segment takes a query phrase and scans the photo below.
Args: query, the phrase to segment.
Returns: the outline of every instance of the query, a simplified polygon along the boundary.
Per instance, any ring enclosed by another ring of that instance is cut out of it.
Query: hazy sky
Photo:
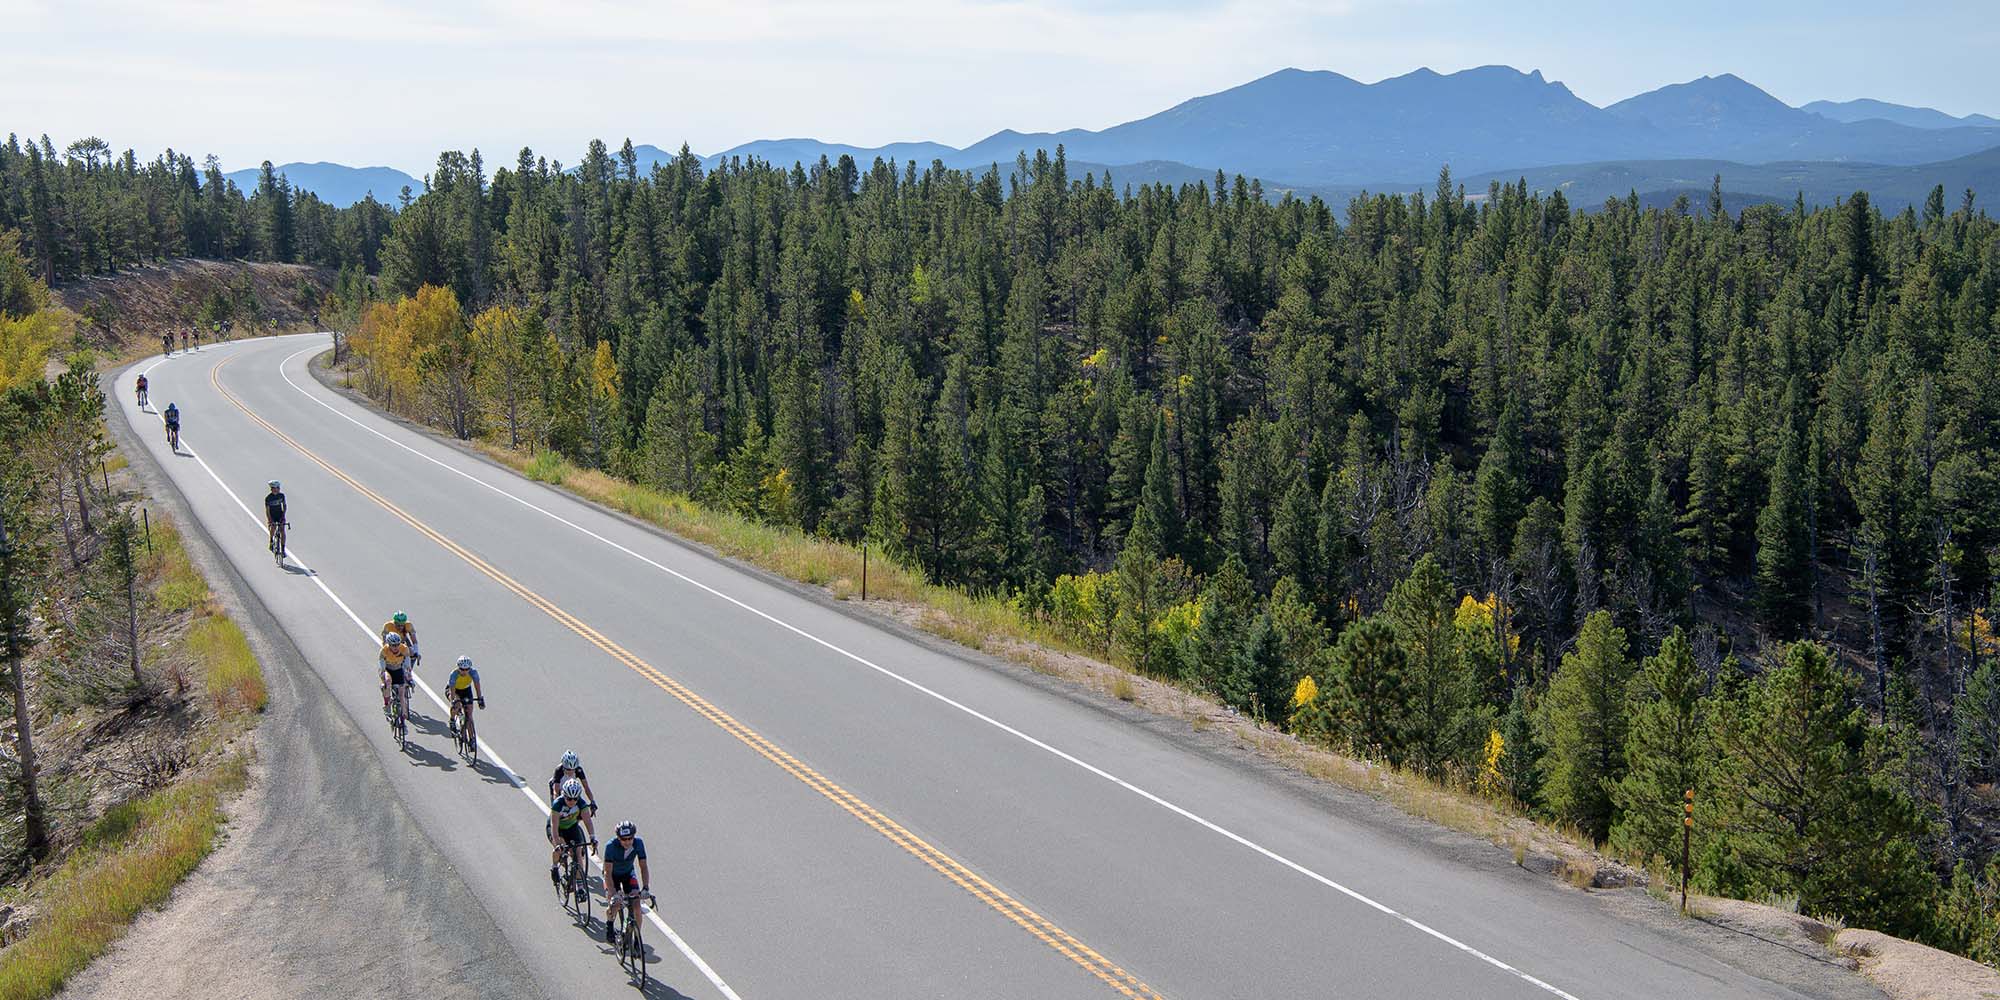
[[[1788,102],[1864,97],[2000,116],[2000,21],[1993,1],[1695,0],[1530,5],[1477,0],[738,0],[713,3],[623,0],[410,0],[302,0],[283,4],[212,0],[0,0],[0,128],[66,142],[90,134],[149,158],[163,148],[219,155],[226,168],[305,159],[394,166],[421,175],[440,149],[480,147],[489,162],[510,161],[522,145],[572,163],[592,136],[713,152],[750,139],[801,136],[864,144],[927,138],[962,146],[1006,127],[1027,131],[1114,125],[1285,67],[1331,69],[1368,82],[1426,65],[1442,72],[1497,62],[1540,71],[1597,105],[1705,74],[1734,72]]]

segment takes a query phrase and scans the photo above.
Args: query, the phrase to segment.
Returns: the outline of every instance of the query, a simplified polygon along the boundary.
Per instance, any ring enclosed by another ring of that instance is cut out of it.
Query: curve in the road
[[[251,419],[309,458],[421,530],[428,531],[412,519],[314,455],[254,414],[220,384],[217,374],[233,357],[219,363],[211,369],[211,381],[219,391]],[[678,951],[728,1000],[742,999],[717,972],[653,909],[644,913],[649,922],[665,934]],[[339,608],[363,633],[371,650],[379,638],[371,627],[311,569],[310,564],[287,544],[284,554],[297,562],[317,588]],[[493,765],[546,816],[551,808],[504,760],[484,737],[478,737],[479,745]],[[263,522],[196,451],[184,434],[178,438],[179,448],[192,458],[254,525],[262,528]],[[411,680],[438,709],[449,711],[448,703],[423,680],[412,675]],[[167,359],[163,358],[140,373],[145,375]],[[595,859],[586,858],[588,864],[596,865]]]
[[[233,357],[212,367],[209,380],[220,394],[258,426],[407,525],[631,669],[838,806],[1124,996],[1138,1000],[1163,1000],[1157,991],[1022,902],[994,886],[955,858],[907,830],[904,826],[802,762],[764,736],[734,718],[665,673],[354,478],[255,413],[221,383],[220,374]],[[549,808],[494,756],[495,760],[544,812]],[[349,609],[347,613],[372,638],[374,633]],[[424,690],[442,709],[446,704],[425,684]]]
[[[297,385],[283,366],[314,347],[285,357],[277,367],[281,378],[302,396],[358,428],[410,454],[569,527],[597,541],[1053,755],[1448,946],[1563,1000],[1581,1000],[1576,995],[1268,848],[1152,792],[933,689],[666,566],[521,497],[442,462],[357,421]],[[680,692],[679,685],[628,653],[609,645],[591,629],[545,602],[447,539],[424,526],[379,495],[356,482],[254,414],[215,380],[220,364],[211,373],[211,380],[237,408],[302,454],[538,607],[706,716],[706,711]],[[1075,954],[1044,937],[1045,942],[1130,996],[1130,990]],[[1023,906],[1032,919],[1077,947],[1084,947]],[[1120,978],[1143,990],[1145,985],[1125,971],[1105,962]],[[1006,908],[982,895],[982,900],[1019,922]],[[976,880],[977,876],[946,856],[949,865]],[[882,831],[914,854],[920,852]],[[1097,954],[1084,948],[1085,953],[1101,961]],[[839,803],[839,796],[821,789]],[[1040,938],[1042,933],[1022,924]]]

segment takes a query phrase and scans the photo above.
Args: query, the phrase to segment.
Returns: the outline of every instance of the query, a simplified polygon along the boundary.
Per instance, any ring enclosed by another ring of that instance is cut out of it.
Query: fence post
[[[1685,791],[1684,803],[1683,852],[1681,879],[1681,893],[1680,910],[1683,916],[1687,911],[1687,898],[1690,862],[1691,831],[1693,822],[1694,790],[1690,788]]]
[[[865,541],[862,546],[862,565],[861,588],[861,597],[864,602],[868,599],[868,578],[869,548]]]
[[[145,542],[149,555],[152,551],[152,546],[150,536],[150,529],[149,516],[147,508],[142,507],[142,523],[144,527],[144,532]]]

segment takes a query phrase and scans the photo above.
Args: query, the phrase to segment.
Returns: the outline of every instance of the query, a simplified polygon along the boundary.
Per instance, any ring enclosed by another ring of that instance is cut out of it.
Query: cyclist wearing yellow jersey
[[[395,698],[394,710],[407,716],[409,679],[412,655],[402,635],[396,632],[389,632],[383,636],[383,644],[379,652],[379,672],[382,689],[385,718],[392,711],[390,697],[393,690]]]
[[[450,730],[456,735],[462,718],[466,719],[469,726],[472,707],[475,699],[480,708],[484,708],[483,688],[478,671],[474,667],[470,657],[462,655],[457,658],[454,669],[447,677],[447,696],[451,705],[449,723]]]
[[[408,645],[412,667],[421,665],[421,655],[416,632],[406,613],[399,610],[394,613],[391,620],[383,625],[379,631],[385,637],[392,632],[401,635],[404,641]]]

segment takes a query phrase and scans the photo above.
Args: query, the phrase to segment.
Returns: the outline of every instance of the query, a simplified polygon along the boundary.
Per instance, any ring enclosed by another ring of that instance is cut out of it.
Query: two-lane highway
[[[399,426],[319,386],[304,368],[324,335],[240,342],[140,363],[119,376],[115,402],[389,768],[391,786],[465,878],[551,996],[611,996],[626,980],[601,942],[573,926],[549,887],[541,798],[560,752],[577,749],[598,795],[600,838],[620,818],[634,819],[649,846],[662,922],[650,934],[663,996],[720,997],[1548,997],[1797,996],[1664,933],[1608,918],[1598,902],[1504,865],[1460,862],[1114,713],[931,649]],[[478,727],[498,763],[468,769],[453,755],[439,702],[421,695],[413,749],[398,754],[380,717],[371,629],[400,608],[416,621],[432,682],[461,651],[479,664],[490,705]],[[291,498],[292,560],[280,570],[265,550],[258,498],[273,477]],[[169,455],[154,413],[135,408],[130,382],[147,372],[155,406],[179,403],[188,453]]]

